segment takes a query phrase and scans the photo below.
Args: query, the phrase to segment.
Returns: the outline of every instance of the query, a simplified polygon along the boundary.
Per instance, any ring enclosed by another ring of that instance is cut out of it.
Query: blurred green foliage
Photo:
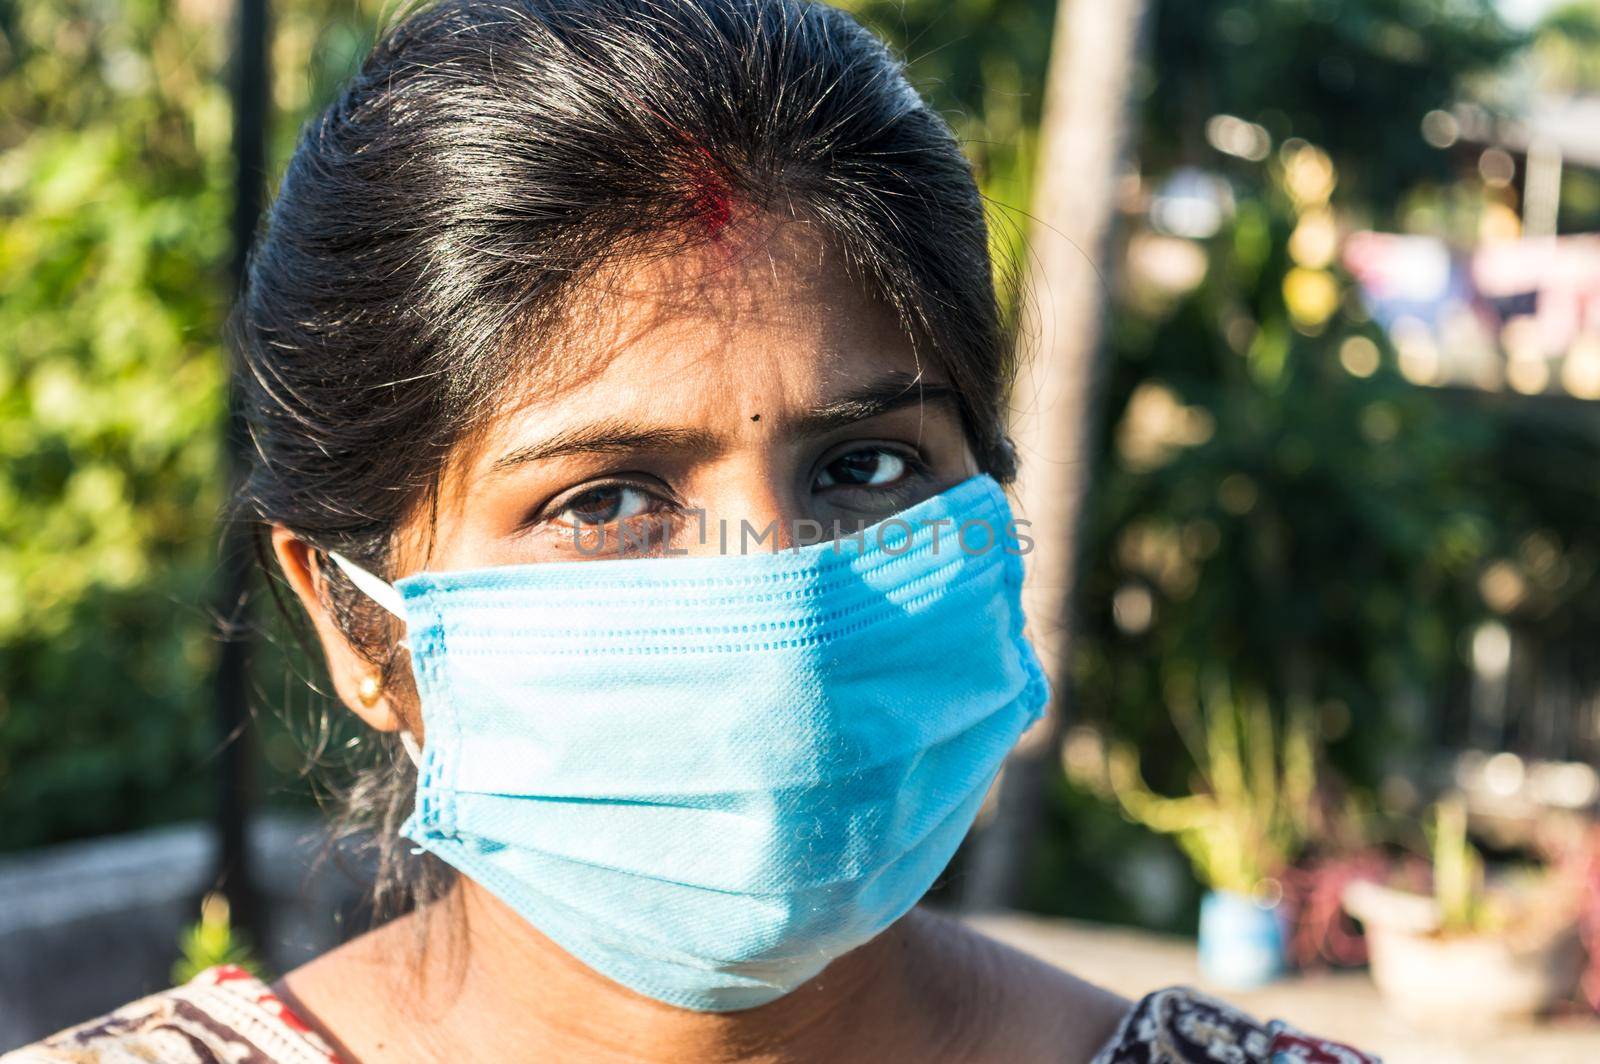
[[[1534,31],[1532,63],[1537,80],[1544,88],[1559,92],[1594,92],[1600,89],[1600,11],[1591,0],[1568,0],[1554,8]]]
[[[1285,726],[1275,726],[1271,709],[1263,701],[1239,705],[1221,676],[1199,686],[1195,703],[1175,710],[1174,719],[1196,763],[1202,787],[1197,793],[1168,798],[1150,790],[1142,777],[1137,746],[1125,740],[1117,742],[1107,759],[1105,788],[1130,818],[1157,832],[1172,836],[1188,856],[1195,873],[1208,888],[1251,896],[1270,878],[1281,876],[1305,847],[1312,833],[1316,780],[1316,726],[1306,713],[1291,714]]]
[[[1402,380],[1391,364],[1365,380],[1342,369],[1339,348],[1353,336],[1384,344],[1344,289],[1343,309],[1313,333],[1296,327],[1284,292],[1297,211],[1271,162],[1238,179],[1245,194],[1231,223],[1207,243],[1204,281],[1168,305],[1121,305],[1113,318],[1112,365],[1084,602],[1092,634],[1077,655],[1083,712],[1133,732],[1165,727],[1169,676],[1224,664],[1235,680],[1287,707],[1321,706],[1331,740],[1347,740],[1345,767],[1370,782],[1378,770],[1377,755],[1419,738],[1421,704],[1445,693],[1458,633],[1479,610],[1473,582],[1497,532],[1477,472],[1493,450],[1493,421],[1456,415],[1448,403]],[[1204,441],[1157,456],[1139,455],[1125,442],[1140,394],[1166,394],[1210,429]],[[1152,604],[1148,629],[1130,633],[1115,625],[1117,593],[1131,587],[1144,589]]]
[[[1422,117],[1517,55],[1525,39],[1495,26],[1483,6],[1371,2],[1340,5],[1337,19],[1317,4],[1251,5],[1247,20],[1233,7],[1161,4],[1155,54],[1162,76],[1192,83],[1191,93],[1157,84],[1148,95],[1141,145],[1146,194],[1158,194],[1164,172],[1184,164],[1226,175],[1236,207],[1214,236],[1188,243],[1201,277],[1188,291],[1152,293],[1124,280],[1113,298],[1109,371],[1086,559],[1076,670],[1078,717],[1139,745],[1165,793],[1191,793],[1197,778],[1169,719],[1183,677],[1218,668],[1286,713],[1312,712],[1342,777],[1363,788],[1396,773],[1426,787],[1424,769],[1441,743],[1459,742],[1470,631],[1496,616],[1576,650],[1600,621],[1600,557],[1590,529],[1600,501],[1600,435],[1590,406],[1504,394],[1428,390],[1404,381],[1392,350],[1336,263],[1307,270],[1292,255],[1297,231],[1334,215],[1346,227],[1396,228],[1482,207],[1483,187],[1418,135]],[[1319,97],[1333,90],[1310,45],[1320,39],[1345,41],[1331,56],[1382,43],[1356,34],[1384,24],[1380,11],[1424,34],[1429,46],[1409,58],[1368,54],[1355,68],[1387,88],[1380,97],[1349,87],[1337,105]],[[1205,117],[1215,108],[1261,124],[1273,134],[1274,151],[1258,162],[1227,158],[1204,142]],[[1294,193],[1296,160],[1325,157],[1332,163],[1326,204]],[[1484,579],[1500,569],[1528,592],[1513,608],[1491,602]],[[1059,884],[1039,883],[1035,902],[1069,912],[1083,905]],[[1267,56],[1253,59],[1222,23],[1237,16]],[[1166,446],[1135,445],[1150,420],[1169,422]],[[1084,814],[1063,807],[1056,831],[1068,839]],[[1351,344],[1373,360],[1357,374],[1345,367]],[[1330,301],[1326,311],[1309,315],[1297,302]],[[1409,78],[1393,64],[1428,66]],[[1134,217],[1128,228],[1148,234],[1147,221]]]
[[[1450,177],[1444,157],[1418,137],[1419,121],[1428,111],[1449,106],[1470,79],[1499,67],[1525,42],[1498,19],[1493,0],[1275,0],[1269,3],[1183,3],[1167,1],[1155,5],[1144,95],[1142,153],[1147,168],[1155,171],[1208,158],[1203,134],[1208,117],[1220,113],[1238,115],[1263,126],[1279,141],[1295,136],[1320,145],[1338,161],[1349,205],[1382,212],[1418,181]]]
[[[197,768],[212,743],[204,694],[211,645],[202,609],[218,491],[217,416],[223,387],[216,326],[224,303],[229,117],[225,91],[216,80],[218,39],[177,5],[153,0],[107,5],[69,0],[0,6],[0,293],[0,753],[0,849],[206,812],[208,789],[194,785]]]
[[[230,112],[225,75],[231,7],[219,0],[0,0],[0,623],[0,850],[211,813],[216,736],[209,696],[216,630],[209,611],[222,489],[219,421],[225,398],[221,327],[229,296]],[[277,6],[277,157],[282,159],[313,93],[325,93],[356,60],[373,16],[354,7],[335,18],[324,4]],[[282,740],[268,736],[282,768],[294,767]]]

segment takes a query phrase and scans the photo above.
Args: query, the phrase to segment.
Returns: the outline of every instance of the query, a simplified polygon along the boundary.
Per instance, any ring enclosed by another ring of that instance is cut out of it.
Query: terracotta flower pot
[[[1440,930],[1430,898],[1369,883],[1357,883],[1344,893],[1345,908],[1363,923],[1369,948],[1371,974],[1389,1006],[1406,1021],[1426,1029],[1483,1030],[1530,1019],[1575,989],[1584,959],[1576,921],[1558,919],[1497,933],[1447,933]]]

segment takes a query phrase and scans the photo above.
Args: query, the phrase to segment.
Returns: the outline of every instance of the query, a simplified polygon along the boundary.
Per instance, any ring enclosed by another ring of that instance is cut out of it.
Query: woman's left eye
[[[843,455],[828,463],[818,474],[816,486],[822,488],[838,486],[855,487],[878,487],[894,484],[906,475],[910,464],[906,457],[884,448],[867,448]]]

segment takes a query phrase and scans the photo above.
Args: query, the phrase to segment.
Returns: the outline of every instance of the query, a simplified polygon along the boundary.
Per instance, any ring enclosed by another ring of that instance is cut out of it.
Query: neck
[[[953,967],[938,934],[929,934],[929,918],[915,911],[872,942],[836,960],[824,972],[794,992],[758,1008],[728,1013],[703,1013],[676,1008],[638,994],[595,973],[554,944],[487,891],[463,879],[457,900],[463,920],[436,913],[429,922],[428,947],[420,977],[397,1000],[412,1000],[408,1012],[419,1040],[433,1054],[472,1045],[472,1060],[519,1059],[537,1045],[541,1058],[560,1059],[654,1061],[759,1062],[925,1059],[950,1055],[953,1042],[969,1032],[959,1020],[971,1010],[971,997],[937,985]]]

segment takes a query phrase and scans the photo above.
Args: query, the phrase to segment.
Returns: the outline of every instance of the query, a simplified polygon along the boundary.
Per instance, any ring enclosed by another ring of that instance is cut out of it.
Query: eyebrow
[[[793,432],[798,435],[817,435],[909,407],[936,404],[956,413],[959,409],[955,390],[946,384],[923,381],[919,375],[895,373],[800,414],[793,422]]]
[[[606,420],[561,433],[538,443],[515,449],[496,460],[490,472],[498,472],[517,465],[582,454],[615,454],[649,450],[708,453],[716,448],[719,442],[713,434],[698,430],[663,428],[646,428],[619,420]]]
[[[518,465],[583,454],[620,454],[647,450],[710,454],[721,444],[717,435],[703,430],[661,427],[656,429],[617,419],[607,419],[557,434],[550,438],[509,452],[496,460],[489,472],[497,473]],[[948,385],[923,381],[919,375],[895,373],[805,411],[789,421],[788,431],[795,436],[819,435],[912,406],[935,404],[954,412],[960,410],[955,391]]]

